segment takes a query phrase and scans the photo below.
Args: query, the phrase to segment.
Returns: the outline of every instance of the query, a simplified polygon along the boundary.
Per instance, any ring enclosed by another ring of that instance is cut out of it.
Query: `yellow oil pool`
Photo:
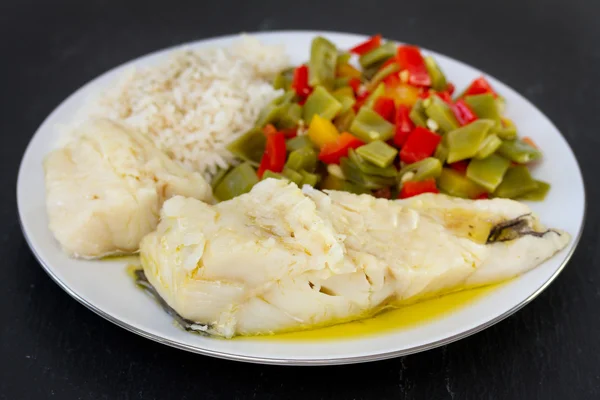
[[[349,339],[363,336],[374,335],[408,328],[431,321],[449,314],[467,305],[497,289],[504,284],[497,284],[479,288],[464,290],[380,313],[374,317],[327,327],[301,331],[263,336],[243,337],[234,338],[234,340],[303,341],[315,341]]]

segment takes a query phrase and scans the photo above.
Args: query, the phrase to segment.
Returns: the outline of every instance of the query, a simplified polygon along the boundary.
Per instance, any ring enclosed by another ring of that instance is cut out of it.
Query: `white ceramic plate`
[[[516,92],[492,77],[486,76],[507,101],[507,115],[515,121],[521,134],[532,137],[541,146],[546,159],[534,170],[535,177],[551,182],[553,188],[544,202],[530,204],[548,226],[566,230],[574,237],[568,247],[544,264],[493,292],[445,316],[412,328],[352,339],[322,342],[288,342],[247,340],[239,341],[220,340],[188,333],[177,327],[171,318],[147,295],[135,287],[125,270],[125,261],[97,262],[74,260],[64,255],[48,229],[42,161],[59,136],[55,125],[68,123],[86,98],[97,94],[111,84],[128,64],[113,69],[84,86],[59,105],[40,127],[29,144],[21,164],[17,187],[18,208],[24,234],[34,254],[51,277],[69,294],[95,312],[120,326],[145,337],[185,350],[218,357],[258,363],[319,365],[355,363],[388,358],[425,350],[460,339],[490,326],[515,312],[544,290],[563,268],[574,250],[582,231],[585,208],[585,197],[582,177],[574,154],[555,126],[537,108]],[[299,32],[286,31],[256,34],[264,42],[285,44],[293,64],[307,60],[311,40],[317,35],[324,35],[342,48],[349,48],[366,38],[358,35],[326,32]],[[435,56],[445,73],[460,89],[483,72],[445,56],[426,51]],[[229,36],[189,44],[194,48],[229,44],[238,36]],[[167,54],[168,49],[131,61],[137,65],[153,63]]]

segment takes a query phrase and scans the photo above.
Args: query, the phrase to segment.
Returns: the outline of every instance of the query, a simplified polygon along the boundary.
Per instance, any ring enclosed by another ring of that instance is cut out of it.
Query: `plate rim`
[[[479,71],[501,82],[528,102],[543,115],[564,141],[575,162],[576,168],[582,183],[583,199],[583,211],[579,230],[573,238],[573,245],[558,268],[551,274],[547,280],[524,300],[496,317],[472,328],[438,340],[407,349],[375,353],[366,355],[326,359],[322,358],[300,359],[252,356],[219,351],[186,344],[165,338],[138,328],[102,310],[86,300],[72,289],[57,276],[33,246],[23,222],[23,216],[19,201],[19,194],[23,175],[23,165],[32,145],[33,140],[42,126],[57,112],[62,104],[100,78],[112,72],[140,59],[209,41],[228,40],[246,34],[253,36],[285,34],[314,35],[343,35],[367,38],[365,34],[338,31],[285,29],[269,31],[247,31],[203,38],[159,49],[136,57],[119,64],[90,79],[62,100],[43,120],[29,140],[20,162],[16,185],[16,200],[20,227],[27,245],[38,262],[55,283],[74,299],[96,314],[124,329],[140,336],[171,347],[197,354],[223,359],[257,364],[295,366],[310,366],[343,365],[377,361],[404,356],[429,350],[458,341],[495,325],[518,311],[539,296],[558,276],[564,269],[575,252],[585,229],[588,206],[585,181],[579,161],[567,139],[548,116],[518,91],[503,81],[477,67],[442,53],[422,47],[425,51],[442,55],[447,58],[462,65]],[[393,39],[388,39],[398,43],[404,42]]]

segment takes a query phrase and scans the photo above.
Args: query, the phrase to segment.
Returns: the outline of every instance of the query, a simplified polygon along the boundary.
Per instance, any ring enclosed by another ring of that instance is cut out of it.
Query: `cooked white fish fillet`
[[[176,194],[203,200],[212,199],[211,188],[200,174],[187,171],[172,161],[141,134],[107,119],[95,119],[82,126],[67,145],[50,153],[44,161],[47,209],[50,229],[65,251],[71,256],[91,258],[118,253],[128,253],[137,251],[142,238],[156,228],[163,202]]]
[[[199,324],[210,333],[227,337],[295,330],[366,317],[388,305],[398,304],[467,287],[493,283],[521,274],[539,264],[564,247],[570,239],[567,233],[544,229],[525,204],[503,199],[472,201],[453,198],[442,195],[423,195],[406,200],[392,201],[334,191],[322,192],[306,186],[304,190],[280,180],[268,179],[255,186],[250,193],[213,206],[189,198],[175,197],[165,202],[157,230],[144,238],[140,247],[142,264],[147,279],[162,298],[182,317]]]

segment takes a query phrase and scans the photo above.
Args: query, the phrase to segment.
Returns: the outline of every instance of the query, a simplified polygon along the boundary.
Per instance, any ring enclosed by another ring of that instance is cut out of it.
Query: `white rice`
[[[163,151],[189,169],[200,172],[209,178],[220,167],[224,168],[234,163],[234,158],[224,147],[252,127],[261,109],[269,102],[283,92],[273,89],[269,82],[276,73],[288,66],[288,60],[283,47],[263,44],[253,37],[243,36],[241,40],[228,48],[217,48],[175,51],[163,62],[151,67],[131,68],[112,88],[85,110],[88,117],[106,117],[125,123],[147,135]]]

